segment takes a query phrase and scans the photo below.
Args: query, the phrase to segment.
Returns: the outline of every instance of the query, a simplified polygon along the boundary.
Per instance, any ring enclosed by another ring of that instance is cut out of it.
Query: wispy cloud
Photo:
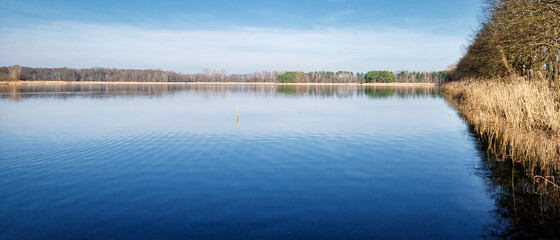
[[[439,70],[458,59],[463,37],[441,35],[420,32],[408,29],[334,29],[309,30],[246,28],[234,28],[227,30],[165,30],[116,25],[87,24],[67,22],[56,22],[52,24],[21,28],[0,28],[0,65],[21,64],[19,65],[54,67],[64,66],[73,67],[156,68],[185,72],[200,72],[203,68],[226,69],[230,72],[249,72],[269,70],[346,70],[363,72],[374,69],[401,70]]]
[[[319,21],[320,22],[323,24],[335,24],[339,22],[340,21],[353,16],[354,14],[355,16],[355,11],[350,9],[346,9],[344,10],[339,10],[332,12],[331,12],[325,17],[320,18]]]

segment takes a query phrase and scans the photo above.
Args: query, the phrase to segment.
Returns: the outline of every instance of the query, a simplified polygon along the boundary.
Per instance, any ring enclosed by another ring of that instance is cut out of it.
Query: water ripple
[[[336,99],[287,99],[281,96],[268,99],[267,103],[282,114],[258,114],[263,109],[249,110],[254,99],[244,94],[230,96],[224,104],[231,106],[232,99],[244,103],[245,109],[240,129],[234,127],[231,113],[222,114],[222,100],[214,100],[192,113],[166,109],[162,105],[172,105],[174,109],[188,106],[177,104],[178,100],[192,100],[189,94],[178,94],[168,99],[153,99],[142,104],[154,104],[147,107],[129,106],[124,103],[120,113],[109,112],[125,120],[115,119],[115,126],[92,121],[88,127],[70,122],[53,124],[52,129],[27,128],[24,132],[13,131],[2,125],[0,157],[0,233],[5,239],[116,238],[232,238],[236,239],[303,238],[367,239],[373,236],[380,238],[476,238],[488,220],[485,190],[469,171],[472,162],[479,160],[462,125],[447,124],[436,117],[425,120],[422,112],[415,111],[417,101],[423,104],[439,104],[435,99],[406,101],[414,105],[405,117],[421,121],[400,123],[393,120],[403,118],[401,111],[391,111],[404,103],[391,98],[375,101],[360,98]],[[81,101],[102,113],[107,102]],[[287,110],[283,101],[293,102],[298,111]],[[390,117],[379,114],[380,109],[396,116]],[[331,107],[343,113],[330,115]],[[328,102],[329,108],[317,103]]]

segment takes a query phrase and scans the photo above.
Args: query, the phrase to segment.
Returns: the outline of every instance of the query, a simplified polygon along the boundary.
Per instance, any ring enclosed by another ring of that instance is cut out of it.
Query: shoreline
[[[495,80],[472,80],[445,83],[441,87],[443,95],[451,102],[468,124],[472,125],[479,139],[488,144],[488,152],[499,159],[510,159],[523,165],[532,178],[534,174],[555,175],[560,171],[560,112],[558,112],[560,95],[553,90],[548,88],[546,82],[512,81],[507,82]]]
[[[6,82],[0,82],[0,86],[3,85],[275,85],[298,86],[365,86],[388,87],[437,87],[438,83],[403,83],[399,82],[387,83],[364,83],[360,84],[354,83],[287,83],[265,82],[102,82],[96,81],[86,82],[52,81],[10,81]]]

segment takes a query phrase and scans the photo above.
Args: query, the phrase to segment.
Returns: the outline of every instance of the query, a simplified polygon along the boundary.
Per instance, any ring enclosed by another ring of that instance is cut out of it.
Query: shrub
[[[277,76],[277,79],[276,79],[278,83],[308,83],[309,81],[309,76],[304,73],[300,72],[287,72],[283,74]]]
[[[395,82],[395,76],[392,72],[386,71],[369,71],[365,76],[365,82],[368,83],[374,82],[381,83]]]

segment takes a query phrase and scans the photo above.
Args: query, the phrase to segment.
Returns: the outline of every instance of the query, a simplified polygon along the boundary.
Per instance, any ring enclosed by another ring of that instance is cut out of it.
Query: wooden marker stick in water
[[[237,112],[237,118],[236,129],[238,129],[239,125],[239,108],[238,104],[236,104]]]

